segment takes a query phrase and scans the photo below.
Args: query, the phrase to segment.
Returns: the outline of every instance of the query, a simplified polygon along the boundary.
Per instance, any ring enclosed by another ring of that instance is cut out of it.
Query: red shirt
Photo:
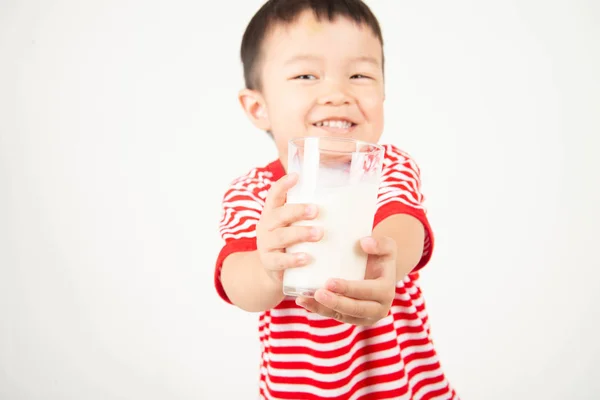
[[[389,315],[371,327],[354,326],[314,314],[295,304],[294,298],[287,297],[276,307],[261,314],[259,320],[259,336],[262,353],[259,391],[262,399],[459,399],[443,373],[431,338],[427,312],[421,290],[418,284],[418,271],[429,262],[434,245],[433,234],[426,216],[420,185],[419,168],[409,155],[391,145],[384,145],[385,154],[374,226],[393,214],[409,214],[420,220],[425,228],[425,238],[422,258],[414,270],[397,284],[395,297]],[[275,161],[263,168],[257,168],[232,182],[223,199],[223,212],[219,230],[225,243],[218,256],[215,272],[215,287],[221,298],[230,303],[219,280],[223,261],[230,253],[256,250],[256,225],[260,217],[268,191],[273,183],[280,179],[285,173],[280,161]]]

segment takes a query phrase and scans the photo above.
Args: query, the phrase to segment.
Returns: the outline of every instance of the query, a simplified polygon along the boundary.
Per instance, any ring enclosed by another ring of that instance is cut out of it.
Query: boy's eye
[[[365,75],[360,74],[356,74],[352,76],[351,79],[371,79],[370,77]]]
[[[299,80],[312,80],[317,79],[314,75],[308,74],[305,74],[303,75],[296,76],[295,78],[292,79]]]

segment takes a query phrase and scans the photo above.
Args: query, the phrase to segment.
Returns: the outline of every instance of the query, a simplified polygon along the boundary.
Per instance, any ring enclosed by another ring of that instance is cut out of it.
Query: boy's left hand
[[[395,294],[396,282],[396,242],[392,239],[387,237],[377,238],[369,237],[361,240],[361,247],[369,255],[366,270],[365,280],[359,281],[352,281],[337,279],[328,281],[324,289],[319,289],[312,298],[301,297],[297,298],[296,303],[308,310],[339,321],[355,325],[370,326],[388,315]]]

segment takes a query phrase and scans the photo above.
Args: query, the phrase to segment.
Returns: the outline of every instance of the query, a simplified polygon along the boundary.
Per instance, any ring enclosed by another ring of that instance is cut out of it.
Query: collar
[[[278,159],[274,161],[267,165],[267,170],[271,172],[274,176],[272,178],[273,182],[277,181],[283,177],[286,173],[280,159]]]

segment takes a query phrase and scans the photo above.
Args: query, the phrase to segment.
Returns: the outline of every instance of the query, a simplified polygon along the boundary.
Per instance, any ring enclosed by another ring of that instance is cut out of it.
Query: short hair
[[[263,43],[270,30],[277,24],[289,24],[295,21],[305,10],[312,10],[317,20],[325,19],[332,21],[339,17],[345,17],[359,24],[368,26],[383,46],[383,39],[379,22],[368,6],[362,0],[268,0],[257,12],[250,21],[242,38],[241,51],[241,59],[243,64],[245,84],[247,89],[261,89],[260,72],[260,67],[262,48]]]

